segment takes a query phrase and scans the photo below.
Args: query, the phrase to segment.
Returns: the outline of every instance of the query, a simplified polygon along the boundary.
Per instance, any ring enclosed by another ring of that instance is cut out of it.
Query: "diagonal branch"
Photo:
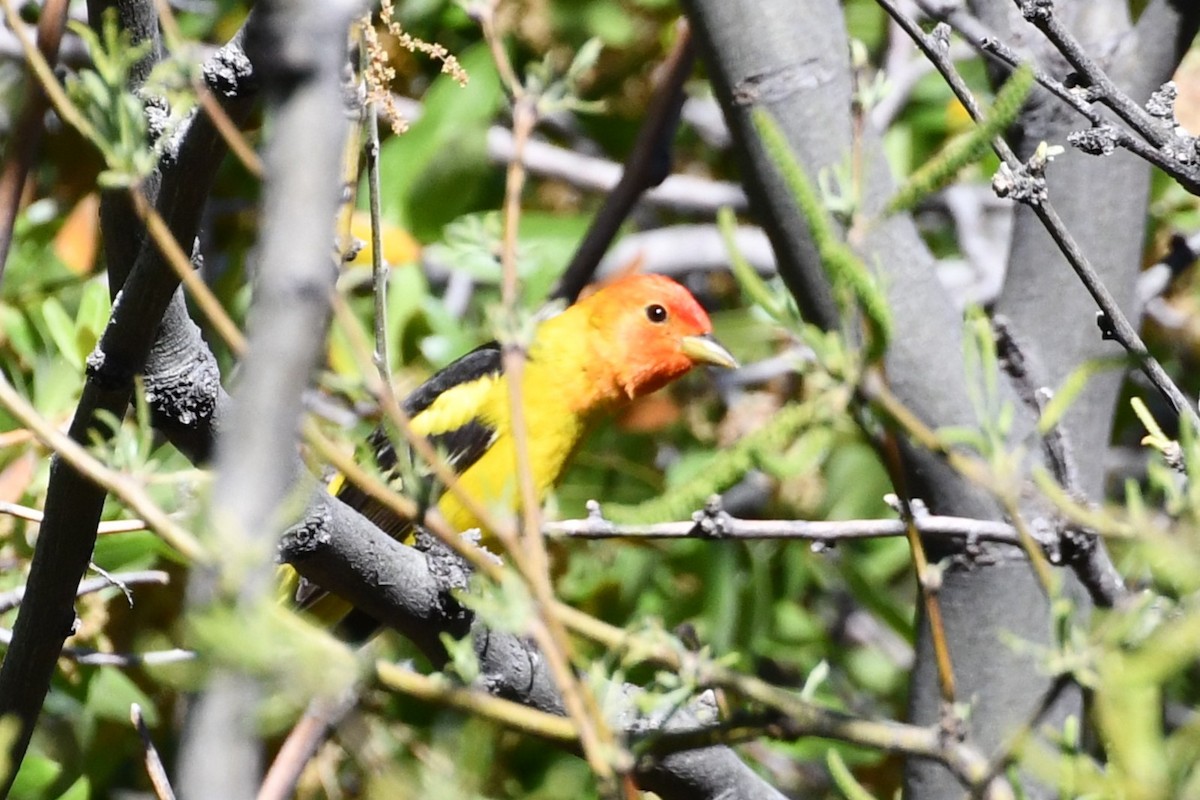
[[[10,750],[11,764],[21,763],[65,638],[74,626],[74,593],[89,562],[106,491],[56,456],[52,464],[43,522],[34,553],[27,591],[13,631],[13,642],[0,669],[0,714],[15,714],[22,724]],[[87,380],[68,435],[79,444],[90,443],[94,435],[105,441],[113,433],[97,421],[107,415],[120,419],[125,414],[133,392],[133,375],[145,365],[163,315],[174,297],[179,282],[164,265],[156,248],[139,251],[143,237],[136,234],[137,224],[110,229],[134,219],[127,208],[127,215],[102,213],[111,277],[122,288],[111,318],[88,364]],[[177,240],[192,241],[212,176],[225,148],[202,117],[193,117],[164,171],[164,191],[158,195],[158,210],[167,219]],[[241,54],[240,41],[235,39],[218,54],[217,62],[237,63]],[[233,82],[224,98],[236,102],[245,86]],[[5,790],[13,778],[6,777]]]
[[[270,599],[274,577],[273,544],[288,515],[287,499],[297,480],[292,465],[297,447],[302,397],[321,352],[330,311],[328,299],[337,274],[330,252],[340,194],[340,161],[349,127],[343,108],[341,73],[345,63],[348,26],[359,6],[355,0],[291,3],[282,1],[259,4],[259,15],[247,32],[247,49],[262,80],[272,126],[264,161],[266,170],[256,287],[238,396],[219,443],[209,522],[217,549],[215,569],[194,571],[188,591],[192,613],[229,605],[243,618],[252,619]],[[254,717],[264,688],[244,671],[218,669],[192,709],[179,756],[180,793],[189,797],[250,797],[261,781],[261,743]]]
[[[553,296],[572,302],[589,282],[623,223],[641,195],[660,184],[670,175],[672,139],[678,126],[682,106],[685,99],[684,84],[691,73],[695,59],[694,46],[690,29],[685,20],[679,23],[677,43],[661,68],[663,74],[617,185],[607,194],[584,239],[577,248]]]
[[[1017,189],[1013,194],[1015,199],[1028,205],[1037,216],[1095,302],[1111,325],[1112,336],[1136,361],[1141,370],[1172,407],[1178,416],[1189,420],[1193,430],[1200,430],[1200,415],[1148,349],[1048,199],[1040,173],[1030,175],[1030,168],[1021,162],[1003,139],[998,136],[993,142],[993,147],[1007,169],[1006,182]],[[945,53],[945,49],[935,37],[926,34],[890,0],[876,0],[894,19],[901,24],[939,71],[956,96],[974,120],[982,120],[982,112],[972,93]],[[1026,182],[1031,177],[1033,184]]]

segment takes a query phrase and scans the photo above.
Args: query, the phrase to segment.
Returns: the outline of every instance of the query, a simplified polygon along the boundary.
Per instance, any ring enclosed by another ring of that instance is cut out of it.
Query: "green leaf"
[[[182,562],[183,558],[177,552],[151,531],[136,531],[98,537],[92,561],[108,571],[138,569],[149,567],[160,557],[165,557]]]
[[[152,728],[158,725],[159,715],[154,701],[139,688],[124,672],[113,666],[100,666],[89,682],[85,708],[98,718],[113,720],[125,724],[129,722],[131,704],[136,703],[140,706],[147,725]]]
[[[11,800],[41,800],[63,771],[62,765],[38,753],[31,752],[26,755],[19,768],[10,793]]]
[[[387,139],[380,149],[380,169],[383,188],[382,213],[385,219],[410,230],[421,241],[436,239],[443,226],[473,207],[487,182],[497,175],[486,160],[486,140],[488,127],[501,107],[504,95],[487,46],[477,45],[466,50],[458,59],[472,77],[465,89],[445,74],[436,79],[425,96],[423,114],[405,134]]]
[[[815,699],[817,691],[828,678],[830,673],[830,668],[827,660],[823,659],[809,672],[806,678],[800,694],[801,698],[810,702]]]
[[[58,797],[58,800],[89,800],[91,793],[91,788],[89,779],[85,776],[79,776],[71,786]]]
[[[858,256],[842,239],[827,210],[822,198],[775,119],[765,109],[757,108],[751,112],[752,121],[762,145],[785,182],[800,213],[803,217],[819,254],[822,265],[837,296],[849,295],[862,313],[867,331],[866,356],[869,363],[881,359],[891,337],[893,320],[886,298],[879,281]]]
[[[1108,358],[1106,359],[1089,359],[1071,372],[1046,405],[1038,422],[1038,433],[1044,435],[1057,425],[1092,377],[1103,372],[1126,367],[1128,362],[1125,358]]]
[[[0,303],[0,345],[8,344],[20,359],[28,364],[34,362],[39,354],[34,330],[27,317],[15,308],[4,303]]]
[[[779,303],[772,290],[743,256],[737,246],[736,239],[736,218],[734,212],[729,207],[723,207],[718,211],[717,218],[718,226],[729,258],[732,271],[742,291],[749,300],[762,308],[773,319],[780,324],[787,325],[789,321],[783,304]]]
[[[445,632],[438,634],[448,656],[448,662],[444,668],[446,672],[454,674],[466,685],[471,685],[477,680],[481,673],[481,669],[477,655],[474,648],[474,639],[470,636],[457,640]]]
[[[830,748],[826,755],[826,762],[834,783],[842,794],[849,800],[875,800],[874,796],[865,789],[852,774],[837,750]]]
[[[438,150],[408,187],[409,201],[405,216],[415,236],[424,240],[436,237],[445,223],[477,208],[485,182],[489,179],[493,171],[487,156],[487,125],[485,120],[467,120],[463,127],[442,132]]]
[[[456,593],[458,600],[465,606],[475,612],[480,621],[493,629],[522,634],[527,632],[534,615],[533,600],[525,583],[510,570],[506,570],[497,584],[477,576],[472,579],[470,590]]]
[[[565,76],[565,80],[568,85],[573,87],[577,85],[584,75],[596,65],[603,47],[602,41],[597,37],[592,37],[577,51]]]
[[[70,364],[78,370],[82,370],[83,364],[83,357],[79,350],[74,319],[69,316],[57,298],[49,297],[43,301],[40,311],[48,332],[59,352]]]
[[[76,324],[80,331],[87,331],[91,336],[93,344],[88,346],[84,352],[88,352],[102,333],[107,324],[111,309],[111,304],[107,288],[100,280],[89,280],[83,284],[82,293],[79,308],[76,314]]]
[[[387,342],[392,343],[401,343],[405,341],[404,332],[421,316],[423,304],[429,297],[429,288],[423,272],[413,267],[403,267],[391,270],[388,277],[387,308]],[[393,372],[402,365],[405,355],[401,346],[389,346],[389,357],[392,362],[391,367]]]

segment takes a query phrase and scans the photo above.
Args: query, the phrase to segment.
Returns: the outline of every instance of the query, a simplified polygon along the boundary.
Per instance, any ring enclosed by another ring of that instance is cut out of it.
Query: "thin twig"
[[[1079,74],[1086,79],[1091,92],[1142,136],[1157,147],[1161,148],[1170,141],[1161,121],[1154,118],[1119,88],[1099,65],[1085,50],[1082,45],[1062,23],[1054,9],[1054,3],[1042,0],[1035,3],[1028,0],[1014,0],[1026,20],[1039,29]]]
[[[544,522],[542,527],[543,535],[552,538],[609,539],[667,539],[696,538],[750,540],[802,540],[828,544],[866,539],[899,537],[906,534],[906,523],[900,520],[875,519],[837,521],[777,520],[739,519],[724,513],[715,532],[703,531],[694,520],[640,525],[613,523],[598,515],[582,519]],[[917,515],[914,520],[919,533],[926,536],[1017,545],[1019,541],[1015,528],[1007,523],[950,516]]]
[[[252,176],[259,179],[263,178],[263,167],[260,159],[243,134],[213,94],[203,82],[197,82],[193,86],[198,102],[210,119],[214,127],[234,155],[243,165]],[[153,0],[168,48],[173,52],[185,41],[178,23],[168,0]]]
[[[940,581],[935,580],[916,523],[907,484],[906,473],[896,433],[891,428],[884,431],[880,447],[881,454],[899,501],[900,512],[911,554],[915,574],[925,608],[935,658],[944,714],[950,714],[955,704],[957,691],[953,665],[937,592]],[[875,375],[879,383],[886,383],[881,368],[871,368],[868,372]]]
[[[1038,217],[1098,306],[1111,322],[1113,337],[1135,358],[1141,370],[1174,409],[1176,414],[1189,420],[1194,430],[1200,430],[1200,414],[1149,351],[1076,242],[1047,198],[1030,191],[1019,198],[1029,206]],[[905,29],[939,71],[957,98],[976,122],[982,119],[982,112],[972,93],[937,39],[924,33],[916,23],[899,9],[893,0],[877,0],[880,6]],[[992,141],[993,148],[1012,175],[1021,175],[1026,168],[1001,136]]]
[[[632,661],[655,665],[685,675],[696,676],[700,685],[724,688],[742,697],[785,714],[794,734],[824,737],[885,751],[905,753],[934,759],[946,765],[956,777],[968,787],[980,786],[987,776],[987,760],[976,749],[945,734],[939,726],[924,727],[898,722],[869,720],[824,708],[805,699],[796,692],[743,673],[703,654],[687,650],[657,636],[638,635],[596,619],[564,604],[558,613],[577,632]],[[1002,778],[994,778],[987,785],[985,796],[994,800],[1013,797],[1011,788]]]
[[[531,622],[531,633],[541,649],[563,699],[564,708],[576,728],[586,761],[604,787],[627,783],[614,774],[612,760],[619,747],[596,702],[571,669],[570,640],[560,619],[553,612],[555,601],[545,546],[539,527],[540,506],[534,481],[522,391],[525,352],[512,341],[504,343],[503,358],[509,400],[509,425],[513,438],[523,524],[522,540],[504,542],[511,554],[524,553],[526,563],[517,564],[536,601],[537,618]],[[498,70],[507,84],[513,99],[513,123],[514,155],[507,168],[503,217],[501,302],[507,323],[514,331],[519,285],[517,260],[519,215],[526,176],[522,152],[537,122],[537,97],[529,95],[517,79],[495,25],[495,3],[491,4],[481,20],[484,36],[490,46]]]
[[[141,531],[149,527],[144,520],[137,519],[101,521],[97,528],[97,536]],[[6,501],[0,501],[0,514],[6,515],[34,523],[41,523],[44,518],[44,513],[37,509]]]
[[[1075,681],[1068,672],[1057,676],[1045,692],[1028,720],[1017,729],[1011,732],[1002,746],[991,756],[986,774],[987,780],[994,779],[1007,769],[1017,758],[1017,751],[1030,737],[1043,718],[1052,708],[1062,694]],[[973,792],[971,797],[978,797],[977,793]]]
[[[46,96],[36,81],[27,95],[20,116],[9,133],[6,157],[0,176],[0,282],[2,282],[21,199],[29,173],[34,164],[43,129],[45,114],[48,104]],[[37,28],[37,49],[48,63],[56,62],[66,22],[69,0],[47,0],[42,8]]]
[[[131,721],[138,733],[142,743],[145,767],[156,796],[158,800],[175,800],[175,795],[170,783],[167,773],[155,746],[142,714],[141,707],[136,703],[132,703],[130,710]]]
[[[496,11],[500,0],[485,0],[478,10],[478,18],[485,41],[491,51],[493,62],[499,73],[502,83],[515,101],[524,96],[524,88],[514,69],[506,51],[502,37],[496,29]]]
[[[255,800],[287,800],[294,797],[295,788],[305,767],[314,756],[331,731],[355,707],[358,697],[357,692],[350,692],[333,702],[320,698],[314,699],[299,722],[292,728],[268,769]]]
[[[1107,608],[1115,605],[1128,591],[1107,550],[1098,540],[1095,532],[1060,525],[1057,550],[1064,555],[1062,559],[1074,569],[1097,604]],[[1050,395],[1049,391],[1040,387],[1031,363],[1005,317],[997,314],[992,322],[1001,367],[1008,376],[1022,401],[1039,419],[1043,418]],[[1057,423],[1042,435],[1044,459],[1065,491],[1076,496],[1083,496],[1078,479],[1078,470],[1065,430]],[[1032,540],[1020,515],[1018,503],[1010,490],[1004,497],[1005,509],[1021,533],[1021,539],[1048,597],[1053,597],[1055,592],[1051,569],[1040,547],[1030,548]]]
[[[126,668],[177,663],[194,660],[196,656],[194,652],[177,648],[159,651],[150,651],[143,653],[116,653],[102,652],[90,648],[65,646],[61,649],[60,657],[81,665],[94,666],[112,666]],[[12,643],[13,631],[7,628],[0,628],[0,645],[8,646]]]
[[[380,142],[378,120],[373,103],[369,101],[366,110],[367,141],[365,149],[368,180],[370,218],[371,223],[372,269],[374,288],[374,346],[373,360],[385,390],[391,386],[390,367],[387,338],[387,300],[388,270],[383,258],[381,207]]]
[[[341,473],[349,483],[402,519],[416,519],[418,508],[416,503],[394,491],[381,480],[365,470],[325,435],[312,421],[308,420],[302,425],[302,434],[305,441],[318,455]],[[423,526],[454,552],[469,562],[474,570],[496,581],[501,579],[502,567],[493,560],[488,558],[484,551],[465,540],[458,532],[452,529],[434,508],[425,515]]]
[[[77,597],[101,591],[114,585],[114,580],[127,586],[138,585],[165,585],[169,583],[169,573],[157,570],[147,570],[115,573],[110,576],[86,579],[78,585]],[[0,612],[6,612],[18,606],[24,598],[26,587],[20,586],[0,594]]]
[[[245,338],[209,287],[197,273],[192,262],[175,238],[166,222],[156,208],[148,200],[140,188],[135,186],[130,189],[133,208],[146,227],[147,231],[165,259],[209,322],[235,355],[243,355],[246,347]]]
[[[1061,82],[1036,67],[1034,73],[1035,80],[1047,90],[1074,109],[1092,124],[1092,129],[1068,137],[1076,147],[1094,155],[1106,153],[1108,143],[1122,148],[1164,171],[1192,193],[1200,192],[1200,177],[1183,162],[1121,127],[1113,125],[1079,93],[1065,87]],[[976,45],[980,52],[1001,64],[1015,69],[1025,63],[1003,42],[995,38],[980,40]]]
[[[385,661],[377,661],[375,670],[379,681],[388,688],[428,702],[442,704],[493,721],[522,732],[561,743],[572,744],[579,738],[575,725],[564,717],[539,710],[477,690],[454,685],[445,676],[427,676]]]
[[[1020,510],[1018,502],[1009,493],[1000,498],[1001,504],[1018,532],[1021,546],[1029,560],[1038,581],[1048,601],[1054,600],[1058,595],[1058,589],[1053,570],[1042,548],[1033,535]]]
[[[75,129],[88,140],[94,143],[101,141],[100,135],[81,112],[75,107],[54,75],[53,69],[34,43],[29,38],[10,0],[0,0],[9,27],[18,39],[25,54],[26,62],[36,77],[38,83],[58,115],[63,121]]]
[[[876,409],[891,419],[922,447],[943,457],[950,466],[973,483],[1001,498],[1011,495],[1012,487],[993,473],[987,464],[976,458],[947,446],[936,433],[901,403],[881,381],[867,381],[859,388]],[[1086,529],[1089,534],[1125,538],[1137,535],[1131,527],[1113,522],[1105,515],[1079,505],[1054,480],[1045,469],[1035,466],[1030,475],[1042,493],[1065,517]],[[1107,556],[1098,555],[1094,558],[1082,559],[1072,564],[1096,604],[1110,607],[1125,593],[1124,586]]]
[[[532,635],[543,652],[563,694],[562,681],[575,680],[565,653],[566,634],[557,615],[560,606],[553,596],[547,566],[539,570],[530,565],[530,553],[518,540],[518,532],[505,520],[495,520],[495,515],[476,498],[461,487],[451,468],[426,438],[412,430],[410,419],[390,392],[381,389],[379,393],[386,412],[408,442],[431,467],[437,477],[476,517],[482,526],[496,535],[505,548],[518,572],[531,587],[538,600],[539,619],[532,623]],[[402,518],[415,519],[419,510],[414,502],[390,490],[382,481],[370,475],[324,437],[312,423],[305,423],[305,438],[355,486]],[[477,570],[495,581],[500,581],[503,569],[481,549],[469,543],[447,525],[435,508],[425,513],[424,526]],[[352,353],[360,363],[368,363],[370,359],[361,329],[340,296],[334,295],[334,316],[346,331]],[[591,696],[580,691],[584,698],[576,704],[576,709],[586,709]],[[564,706],[570,710],[571,706],[564,698]],[[596,709],[593,719],[600,718]]]
[[[1113,337],[1136,359],[1141,370],[1172,407],[1177,415],[1190,423],[1193,431],[1200,431],[1200,417],[1193,402],[1188,399],[1166,372],[1159,361],[1150,354],[1147,347],[1099,277],[1049,201],[1031,204],[1032,209],[1066,257],[1080,279],[1110,323]]]
[[[1079,141],[1073,142],[1076,146],[1093,155],[1107,153],[1107,143],[1125,149],[1165,172],[1194,194],[1200,193],[1200,176],[1195,169],[1176,158],[1163,147],[1153,144],[1121,127],[1110,124],[1110,120],[1091,104],[1097,99],[1094,92],[1070,89],[1030,61],[1025,61],[1004,42],[993,34],[961,5],[949,6],[935,5],[925,0],[919,0],[918,5],[932,17],[949,23],[977,52],[1013,70],[1027,63],[1033,70],[1035,80],[1053,95],[1071,107],[1092,125],[1092,129],[1081,133]],[[1096,146],[1083,146],[1084,141],[1096,142]]]
[[[254,178],[262,179],[263,175],[262,161],[247,139],[210,89],[202,83],[198,83],[193,86],[199,103],[217,131],[236,158]]]
[[[214,327],[236,355],[245,348],[242,336],[206,285],[195,273],[190,260],[171,234],[169,226],[137,186],[130,186],[130,194],[134,208],[162,253]],[[39,51],[23,36],[23,30],[18,32],[26,49],[26,56],[41,86],[60,117],[93,143],[98,143],[102,138],[69,98],[55,77],[51,68]],[[10,26],[18,24],[9,0],[0,0]]]
[[[517,532],[509,520],[500,518],[478,498],[462,487],[453,469],[428,439],[412,429],[412,421],[388,386],[379,386],[379,378],[370,369],[372,358],[370,349],[356,318],[340,295],[334,293],[332,302],[335,319],[344,332],[352,355],[365,377],[375,375],[368,388],[380,403],[384,412],[447,493],[451,493],[479,523],[481,527],[494,533],[502,540],[516,538]],[[385,504],[404,519],[416,520],[422,511],[415,502],[398,494],[354,464],[353,460],[339,453],[333,454],[332,444],[321,448],[321,454],[343,473],[351,483],[382,502],[381,496],[392,496]],[[422,524],[441,541],[489,577],[498,578],[500,573],[494,570],[495,564],[486,559],[479,548],[469,545],[462,539],[461,532],[451,529],[434,509],[426,510]],[[525,556],[518,547],[514,554],[514,563],[520,569]],[[371,484],[370,492],[364,483]]]

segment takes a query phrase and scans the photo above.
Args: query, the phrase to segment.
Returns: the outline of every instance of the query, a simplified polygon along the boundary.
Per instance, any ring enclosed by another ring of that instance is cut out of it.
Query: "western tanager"
[[[658,275],[634,275],[613,282],[539,324],[528,349],[521,390],[532,476],[539,499],[556,483],[587,430],[596,419],[666,385],[699,364],[736,367],[735,358],[713,338],[710,318],[689,291],[674,280]],[[458,485],[485,507],[512,511],[520,508],[514,439],[510,427],[510,396],[499,344],[489,343],[471,351],[432,376],[402,402],[415,431],[429,438],[443,453],[458,476]],[[392,536],[403,536],[412,525],[337,477],[329,489]],[[451,491],[443,492],[436,505],[441,514],[458,531],[481,527],[480,522]],[[372,440],[380,467],[387,471],[396,467],[396,456],[385,435],[378,430]]]

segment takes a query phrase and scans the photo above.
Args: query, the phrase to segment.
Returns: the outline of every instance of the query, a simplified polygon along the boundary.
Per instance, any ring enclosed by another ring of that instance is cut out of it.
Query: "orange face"
[[[600,355],[611,366],[613,380],[630,399],[653,392],[700,364],[734,367],[738,364],[730,353],[711,336],[712,325],[708,315],[688,290],[670,278],[649,274],[626,277],[603,288],[578,304],[588,308],[591,323],[604,343]]]

